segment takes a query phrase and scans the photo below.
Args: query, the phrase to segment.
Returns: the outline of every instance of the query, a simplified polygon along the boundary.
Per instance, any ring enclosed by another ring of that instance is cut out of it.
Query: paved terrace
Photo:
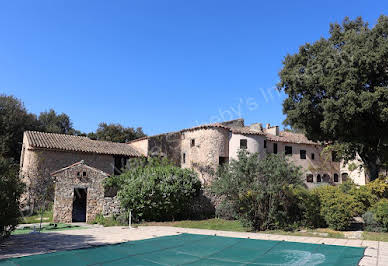
[[[184,233],[211,235],[215,234],[221,236],[258,239],[271,240],[280,240],[298,242],[349,246],[362,247],[367,247],[365,254],[359,265],[372,265],[376,266],[384,265],[388,265],[388,242],[329,238],[293,236],[240,232],[235,232],[212,230],[196,229],[161,226],[142,226],[135,229],[130,229],[126,227],[92,227],[88,229],[60,231],[53,233],[49,233],[18,235],[13,236],[0,244],[0,259],[52,252],[62,250],[90,247],[97,245],[103,245],[150,238],[169,235],[174,235]]]

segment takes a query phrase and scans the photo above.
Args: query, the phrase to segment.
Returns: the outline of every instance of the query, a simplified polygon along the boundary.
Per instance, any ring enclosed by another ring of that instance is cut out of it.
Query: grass
[[[302,236],[313,237],[334,238],[345,238],[345,236],[343,232],[337,231],[327,228],[320,228],[316,229],[302,229],[294,231],[273,230],[265,231],[259,233],[276,234],[281,235]]]
[[[247,232],[250,230],[246,228],[238,221],[233,221],[214,218],[216,219],[200,220],[192,220],[169,222],[148,222],[137,225],[142,226],[168,226],[188,228],[219,230],[226,231]],[[293,231],[275,230],[261,231],[257,233],[274,234],[282,235],[299,236],[313,237],[330,238],[339,238],[346,239],[344,232],[338,231],[333,230],[328,228],[306,229],[302,228],[302,229]],[[363,232],[362,237],[363,240],[368,240],[383,241],[388,242],[388,233]]]
[[[41,214],[35,214],[35,215],[23,217],[23,218],[20,223],[21,224],[30,224],[39,223],[41,218]],[[53,211],[51,210],[47,211],[46,210],[43,214],[43,218],[42,222],[46,223],[48,222],[52,222],[53,220]]]
[[[363,232],[362,236],[364,240],[380,241],[387,242],[388,242],[388,233],[372,232]]]
[[[216,230],[228,231],[245,232],[248,230],[238,221],[234,221],[215,218],[214,219],[200,220],[189,220],[169,222],[146,222],[137,225],[142,226],[168,226],[188,228]]]
[[[42,226],[42,228],[41,232],[46,233],[44,232],[49,232],[67,230],[81,229],[85,229],[88,227],[83,226],[58,223],[59,224],[51,224]],[[14,235],[27,234],[33,232],[33,226],[25,226],[25,227],[21,229],[17,229],[11,233]],[[37,226],[36,229],[37,232],[39,230],[39,226]]]

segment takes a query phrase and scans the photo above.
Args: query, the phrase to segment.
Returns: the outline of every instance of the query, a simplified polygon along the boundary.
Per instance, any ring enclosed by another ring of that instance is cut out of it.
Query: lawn
[[[31,216],[26,216],[21,219],[20,224],[30,224],[39,223],[41,218],[41,216],[40,214],[36,214]],[[42,222],[46,223],[48,222],[52,222],[53,218],[53,214],[52,210],[48,210],[50,211],[46,211],[43,213]]]
[[[140,224],[138,225],[145,226],[150,226],[154,225],[159,226],[170,226],[188,228],[206,229],[227,231],[248,232],[249,230],[245,228],[239,221],[235,221],[220,219],[214,218],[216,219],[200,220],[192,220],[169,222],[149,222]],[[275,234],[297,236],[317,237],[330,238],[346,238],[343,232],[334,230],[327,228],[320,228],[316,229],[302,229],[294,231],[273,230],[265,231],[261,231],[257,233]],[[362,232],[362,240],[370,240],[383,241],[388,242],[388,233]]]
[[[60,231],[65,230],[84,229],[89,228],[84,226],[65,224],[59,223],[57,224],[51,224],[42,226],[42,228],[41,232],[45,233],[46,232]],[[34,227],[32,226],[26,226],[21,229],[17,229],[11,233],[13,235],[27,234],[33,232]],[[37,231],[39,230],[39,226],[38,224],[35,228],[36,232]]]
[[[168,226],[188,228],[204,229],[215,230],[229,231],[244,232],[248,230],[238,221],[233,221],[215,218],[214,219],[200,220],[189,220],[169,222],[148,222],[137,225],[142,226]]]

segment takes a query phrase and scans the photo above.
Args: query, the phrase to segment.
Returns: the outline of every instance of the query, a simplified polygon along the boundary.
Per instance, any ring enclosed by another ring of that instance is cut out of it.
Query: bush
[[[309,190],[303,187],[298,187],[294,189],[294,193],[297,203],[295,207],[299,214],[299,224],[304,227],[313,228],[325,227],[326,225],[325,221],[321,214],[320,209],[321,211],[321,205],[319,195],[315,190]]]
[[[258,153],[250,154],[242,149],[238,154],[238,160],[233,160],[228,164],[218,169],[215,179],[212,183],[211,190],[218,196],[224,198],[233,209],[230,213],[235,213],[237,217],[245,226],[254,230],[281,229],[288,229],[296,220],[297,213],[293,205],[295,201],[292,191],[293,187],[302,184],[300,168],[289,162],[283,155],[268,154],[265,158],[259,160]]]
[[[128,216],[123,215],[117,216],[113,215],[111,216],[105,217],[101,214],[97,214],[95,220],[91,223],[95,224],[99,224],[105,226],[103,227],[116,226],[121,226],[128,225]]]
[[[316,189],[320,199],[321,205],[321,214],[325,221],[329,227],[335,230],[343,230],[348,229],[356,213],[356,207],[358,207],[358,204],[352,195],[346,194],[342,191],[340,187],[328,186],[322,186]]]
[[[374,217],[379,224],[384,228],[384,231],[388,231],[388,199],[382,199],[376,203],[371,209],[371,210],[374,215]]]
[[[132,210],[132,213],[134,221],[163,221],[180,219],[184,219],[190,216],[189,208],[191,200],[200,193],[201,184],[195,172],[189,169],[183,169],[172,164],[166,160],[162,160],[150,158],[147,163],[138,165],[137,167],[133,167],[119,176],[110,178],[106,182],[107,187],[114,185],[118,187],[118,194],[122,207],[127,210]]]
[[[20,197],[24,190],[24,184],[20,180],[18,175],[17,166],[7,159],[0,157],[0,239],[9,236],[11,232],[15,229],[21,218],[21,214],[19,209],[20,201]]]
[[[221,203],[216,206],[216,213],[215,211],[216,217],[221,218],[228,220],[234,220],[238,217],[235,211],[235,206],[234,206],[232,201],[223,200]]]
[[[339,190],[344,193],[350,195],[354,198],[355,202],[354,208],[355,214],[353,215],[357,216],[361,216],[372,206],[378,201],[378,197],[374,194],[372,192],[368,187],[364,186],[357,186],[352,180],[348,180],[340,185],[339,186]]]
[[[381,176],[379,178],[373,181],[368,183],[365,187],[374,195],[379,199],[386,198],[388,198],[388,176],[385,177]]]
[[[382,226],[376,219],[374,213],[370,211],[367,211],[362,217],[364,221],[364,229],[365,231],[378,232],[384,232],[385,230]]]

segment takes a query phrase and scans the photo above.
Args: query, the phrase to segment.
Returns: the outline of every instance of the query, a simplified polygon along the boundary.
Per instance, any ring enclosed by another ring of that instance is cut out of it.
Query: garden
[[[144,225],[164,225],[208,229],[239,231],[247,231],[312,236],[346,238],[344,231],[364,230],[360,236],[364,239],[388,241],[388,177],[381,177],[363,186],[358,186],[350,181],[345,182],[337,186],[325,185],[307,190],[302,181],[303,174],[300,168],[291,163],[282,155],[269,154],[266,158],[259,160],[258,155],[240,151],[238,160],[234,160],[218,169],[214,174],[214,181],[210,187],[202,188],[194,171],[177,167],[167,161],[153,158],[131,167],[121,175],[106,179],[106,188],[116,188],[124,210],[132,210],[134,223]],[[201,193],[201,189],[217,202],[214,214],[198,218],[191,208]],[[105,217],[99,216],[96,222],[106,226],[128,224],[128,213],[120,216]]]

